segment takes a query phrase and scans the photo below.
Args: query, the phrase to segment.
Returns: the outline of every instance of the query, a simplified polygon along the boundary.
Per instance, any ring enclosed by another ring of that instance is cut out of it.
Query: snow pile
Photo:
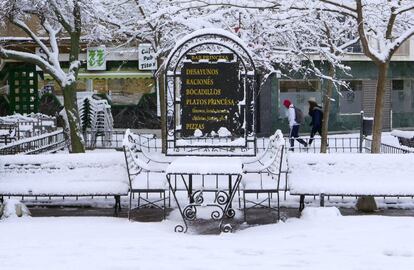
[[[2,219],[13,218],[17,217],[30,216],[30,212],[26,206],[18,200],[12,199],[6,199],[3,206],[1,207],[0,208],[0,218]]]
[[[202,137],[203,135],[202,131],[200,129],[196,129],[194,132],[194,137]]]
[[[290,153],[288,157],[288,162],[291,173],[289,176],[289,182],[291,194],[324,194],[363,195],[399,195],[401,196],[414,194],[414,183],[412,180],[414,176],[414,167],[413,165],[414,155],[409,154],[306,154]]]
[[[335,207],[306,207],[301,213],[301,219],[306,220],[323,220],[335,218],[340,217],[342,216],[339,210]]]
[[[220,137],[230,137],[232,135],[230,131],[225,127],[220,127],[218,131],[219,138]]]

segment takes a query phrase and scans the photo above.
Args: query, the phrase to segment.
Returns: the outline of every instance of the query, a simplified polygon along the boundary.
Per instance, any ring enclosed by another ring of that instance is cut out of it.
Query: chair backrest
[[[272,174],[273,175],[278,175],[279,178],[282,167],[284,150],[284,145],[283,145],[276,147],[276,151],[274,156],[272,159],[272,161],[267,168],[268,172]]]
[[[283,154],[283,149],[285,142],[283,138],[283,135],[280,130],[277,130],[274,135],[272,135],[269,139],[269,144],[266,155],[265,155],[261,158],[260,162],[263,166],[264,167],[269,169],[273,175],[274,169],[280,170],[278,169],[280,168],[273,168],[274,164],[279,162],[282,158]]]
[[[151,159],[144,153],[145,149],[145,142],[154,138],[147,137],[137,134],[132,133],[129,129],[127,129],[124,136],[123,142],[123,146],[128,175],[130,184],[132,187],[132,181],[134,177],[140,173],[144,172],[148,173],[152,171],[149,165]]]

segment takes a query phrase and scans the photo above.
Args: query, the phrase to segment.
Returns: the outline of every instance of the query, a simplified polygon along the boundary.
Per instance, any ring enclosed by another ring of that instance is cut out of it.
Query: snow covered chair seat
[[[167,197],[166,194],[166,190],[169,190],[165,175],[165,171],[169,163],[168,161],[150,159],[143,149],[141,144],[137,143],[137,139],[141,139],[138,134],[134,134],[127,130],[124,137],[123,146],[126,165],[129,182],[129,187],[130,195],[128,217],[131,218],[132,205],[132,201],[134,194],[138,194],[138,202],[137,209],[147,207],[155,207],[163,210],[164,216],[165,218],[166,201]],[[152,192],[160,196],[154,199],[149,196]],[[157,205],[161,202],[162,202],[162,206]],[[141,205],[141,200],[145,202]]]
[[[120,196],[126,196],[128,193],[128,185],[122,153],[97,153],[91,154],[61,154],[0,156],[0,197],[27,197],[36,199],[39,197],[64,197],[109,196],[115,196],[115,214],[120,208]]]
[[[264,154],[260,156],[260,158],[252,162],[243,163],[243,173],[244,173],[241,185],[241,188],[243,192],[243,196],[244,218],[247,219],[247,210],[250,208],[259,207],[263,207],[276,210],[278,219],[280,218],[279,199],[279,191],[281,190],[280,179],[282,171],[282,167],[284,150],[284,142],[283,135],[280,130],[277,130],[275,134],[270,137],[269,141],[269,145]],[[277,199],[277,203],[276,207],[272,207],[270,201],[273,194],[276,194]],[[258,201],[253,201],[246,198],[246,194],[255,194]],[[259,194],[266,194],[267,197],[259,199]],[[252,207],[246,207],[246,203],[253,203]],[[267,205],[263,204],[267,201]]]
[[[290,169],[289,179],[290,191],[290,195],[300,195],[300,205],[299,209],[303,210],[305,196],[309,195],[314,196],[320,196],[320,205],[324,207],[324,196],[353,196],[357,197],[367,195],[377,197],[410,197],[414,196],[414,183],[413,179],[414,171],[414,154],[360,154],[356,153],[340,154],[313,154],[289,153],[288,157]]]

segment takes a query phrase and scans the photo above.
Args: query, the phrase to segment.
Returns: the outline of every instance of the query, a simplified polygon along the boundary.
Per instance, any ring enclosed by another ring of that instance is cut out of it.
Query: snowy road
[[[309,208],[308,216],[298,219],[290,219],[285,223],[254,227],[231,234],[207,235],[180,234],[171,232],[175,223],[168,221],[157,223],[129,222],[125,219],[102,217],[86,217],[32,218],[12,219],[0,221],[0,269],[162,269],[325,269],[412,269],[414,262],[414,217],[355,216],[336,216],[333,210],[329,208],[313,210]]]

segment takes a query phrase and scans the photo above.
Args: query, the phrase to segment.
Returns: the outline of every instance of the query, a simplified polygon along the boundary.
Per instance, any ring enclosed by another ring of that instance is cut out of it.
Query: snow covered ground
[[[0,221],[0,264],[2,270],[13,269],[178,269],[316,269],[411,269],[414,264],[414,248],[413,244],[414,217],[355,216],[338,216],[337,208],[306,208],[302,219],[291,218],[284,223],[253,227],[230,234],[207,235],[182,234],[173,232],[174,221],[167,220],[159,223],[150,223],[130,222],[126,219],[101,217],[17,218]]]

